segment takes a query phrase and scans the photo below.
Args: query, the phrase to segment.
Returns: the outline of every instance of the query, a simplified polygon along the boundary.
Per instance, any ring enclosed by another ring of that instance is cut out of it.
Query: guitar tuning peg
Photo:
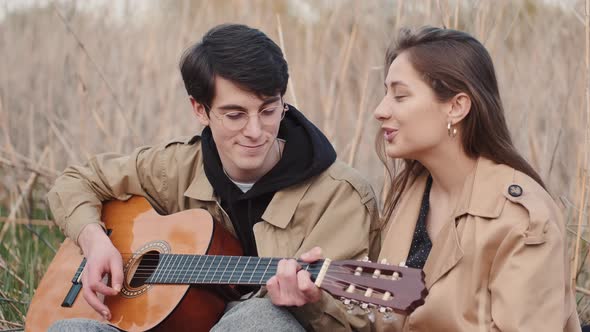
[[[388,259],[384,258],[379,262],[382,264],[388,264],[387,260]]]
[[[358,301],[352,300],[347,300],[349,301],[345,301],[345,307],[347,311],[348,314],[352,314],[355,308],[356,308],[356,304],[358,304]]]
[[[379,310],[380,313],[385,313],[392,312],[392,309],[388,307],[386,307],[380,306],[378,310]]]
[[[371,323],[374,323],[375,321],[375,315],[373,311],[369,311],[367,315],[367,317]]]
[[[349,285],[347,288],[346,292],[351,293],[353,293],[354,292],[356,287],[353,285]]]
[[[391,308],[387,307],[380,306],[378,310],[379,312],[383,314],[383,320],[384,322],[388,322],[393,321],[397,319],[393,314],[393,310]]]
[[[382,295],[382,299],[386,301],[390,299],[391,295],[391,293],[389,292],[385,292],[383,296]]]
[[[349,306],[347,305],[352,305],[352,306],[359,303],[357,302],[359,301],[349,299],[344,297],[342,297],[341,300],[342,301],[344,305]]]
[[[360,261],[366,262],[370,262],[369,257],[368,256],[364,256],[362,260]]]
[[[401,261],[399,264],[400,267],[407,267],[406,262],[405,261]]]
[[[390,312],[388,311],[383,314],[383,321],[386,322],[391,322],[397,320],[397,318]]]
[[[342,296],[341,300],[343,303],[346,309],[348,314],[351,314],[353,309],[354,309],[354,305],[353,305],[351,300],[343,297]]]
[[[381,274],[381,270],[379,269],[375,269],[373,273],[373,278],[379,278]]]

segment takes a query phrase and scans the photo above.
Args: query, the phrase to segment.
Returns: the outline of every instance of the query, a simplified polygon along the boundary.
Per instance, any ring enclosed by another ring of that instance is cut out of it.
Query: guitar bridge
[[[72,307],[74,302],[82,287],[82,283],[78,283],[74,283],[67,294],[63,301],[61,305],[63,307]]]

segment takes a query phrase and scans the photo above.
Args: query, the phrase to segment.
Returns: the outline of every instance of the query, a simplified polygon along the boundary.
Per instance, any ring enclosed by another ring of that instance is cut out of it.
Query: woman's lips
[[[391,143],[397,134],[398,130],[394,129],[387,128],[383,128],[384,136],[385,140],[390,143]]]

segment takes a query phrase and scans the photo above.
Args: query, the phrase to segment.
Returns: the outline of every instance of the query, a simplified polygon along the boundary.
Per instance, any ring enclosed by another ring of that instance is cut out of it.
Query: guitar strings
[[[194,273],[197,273],[197,280],[206,267],[201,265],[201,271],[197,271],[191,265],[193,261],[178,265],[184,257],[195,256],[207,257],[204,262],[206,262],[208,258],[212,257],[209,262],[210,265],[205,272],[204,279],[214,277],[219,273],[222,280],[225,273],[229,273],[227,268],[232,269],[232,273],[238,272],[239,276],[236,284],[245,284],[241,280],[244,276],[249,279],[247,284],[254,280],[259,280],[259,282],[253,284],[260,284],[266,275],[275,275],[278,267],[270,264],[274,261],[275,265],[282,258],[260,257],[254,257],[260,259],[256,267],[246,268],[254,264],[245,256],[199,255],[187,255],[175,254],[172,260],[179,259],[170,266],[160,270],[156,268],[151,268],[137,269],[133,277],[149,277],[158,273],[166,273],[170,279],[179,279],[181,280],[194,278]],[[328,274],[324,278],[322,285],[340,288],[344,291],[351,284],[346,280]],[[370,302],[367,296],[358,292],[363,293],[371,287],[355,284],[355,291],[349,295],[361,296],[366,302]],[[333,273],[339,272],[353,275],[354,269],[341,266],[330,266],[329,270]],[[310,266],[317,262],[309,263],[298,261],[298,263],[303,264],[302,268],[307,267],[307,271],[311,273],[318,273],[322,266]],[[147,254],[143,256],[142,261],[162,261],[159,254]],[[372,288],[371,298],[375,298],[375,295],[381,295],[385,292],[378,289]],[[222,268],[223,259],[227,259],[227,264]],[[219,257],[219,264],[213,268],[213,266]],[[226,283],[220,280],[210,284],[221,283]],[[233,276],[231,275],[227,282],[229,284]],[[192,272],[190,276],[185,275],[188,271]],[[268,265],[263,272],[261,269],[266,265]],[[367,273],[362,274],[366,276],[373,274]],[[230,261],[237,258],[238,262]],[[159,257],[157,258],[147,258],[145,257]],[[395,292],[389,291],[392,295]],[[261,268],[257,267],[261,264]],[[171,263],[169,258],[168,263]]]
[[[201,257],[199,258],[205,257],[203,264],[209,260],[210,268],[216,263],[218,263],[217,270],[224,260],[229,260],[228,264],[239,266],[245,266],[254,264],[251,260],[259,260],[258,264],[261,266],[265,266],[274,261],[276,265],[283,258],[269,257],[241,256],[209,255],[172,254],[166,254],[165,258],[161,259],[159,254],[148,254],[143,256],[141,262],[161,262],[167,264],[172,264],[174,268],[180,267],[184,268],[188,264],[191,269],[197,266],[201,262],[198,260],[194,267],[190,266],[194,263],[194,258]],[[379,264],[378,268],[383,272],[383,271],[403,273],[403,271],[396,270],[392,265]],[[300,260],[296,260],[302,267],[309,266],[323,262],[325,260],[320,260],[310,263],[304,262]],[[349,272],[351,268],[344,267],[339,265],[331,265],[329,269],[340,268],[342,272]],[[143,268],[136,271],[154,271],[155,269],[151,267]],[[186,257],[191,257],[191,260],[186,260],[182,266],[177,265]],[[236,264],[232,264],[231,260],[237,260]],[[147,257],[158,257],[156,258],[145,258]],[[166,260],[164,259],[169,257],[173,257]],[[167,269],[170,267],[168,266],[163,269]],[[173,262],[172,260],[178,260]]]
[[[352,300],[369,303],[389,307],[394,307],[395,305],[393,302],[395,299],[397,291],[389,290],[391,298],[387,300],[383,300],[381,296],[386,292],[379,289],[372,288],[372,293],[370,297],[368,297],[364,294],[369,287],[357,284],[352,284],[355,286],[355,290],[351,293],[345,295],[339,294],[336,295],[345,298],[351,298]],[[333,286],[345,291],[351,283],[344,279],[327,274],[324,278],[320,287],[324,287]],[[338,266],[337,269],[344,273],[352,274],[355,270]],[[216,282],[218,283],[211,282],[202,284],[223,284],[226,282]],[[228,284],[248,284],[239,282],[230,283],[228,279]],[[375,300],[386,301],[386,303],[376,303]],[[161,284],[152,284],[155,285],[171,285],[169,284],[163,283]],[[316,273],[320,271],[312,271]],[[255,284],[262,284],[260,283],[252,283]],[[275,275],[274,271],[272,275]]]
[[[344,291],[351,283],[344,279],[332,276],[333,275],[326,275],[323,280],[322,285],[327,286],[334,286],[339,288]],[[364,293],[369,287],[357,284],[354,284],[356,290],[348,296],[356,295],[361,296],[366,301],[370,301],[370,298],[383,300],[374,295],[382,295],[387,291],[383,291],[378,288],[371,288],[373,291],[371,297],[367,297],[366,295],[357,293]],[[258,277],[262,274],[260,282],[253,284],[260,284],[263,278],[267,274],[271,274],[271,270],[264,272],[254,273],[254,275],[250,276],[250,280],[254,279],[254,276]],[[342,271],[340,273],[346,273],[350,274],[354,273],[354,270],[338,266],[337,269]],[[390,290],[391,297],[390,302],[395,296],[394,291]],[[211,282],[210,284],[226,283],[226,282],[218,281],[219,282]],[[219,271],[215,271],[211,277],[215,277],[215,273],[219,273]],[[235,284],[245,284],[238,280]],[[272,275],[274,275],[276,271],[275,272],[273,268]],[[226,281],[231,284],[230,280]],[[173,272],[177,272],[180,270],[176,270]],[[310,271],[313,272],[320,272],[318,271]],[[167,283],[163,283],[159,285],[166,284]],[[369,275],[367,272],[365,275]]]

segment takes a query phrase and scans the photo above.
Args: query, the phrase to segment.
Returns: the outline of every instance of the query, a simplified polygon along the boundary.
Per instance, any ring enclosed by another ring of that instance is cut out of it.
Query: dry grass
[[[383,93],[383,53],[389,41],[400,26],[443,25],[468,31],[483,41],[494,59],[510,128],[517,147],[541,174],[553,194],[562,204],[568,227],[568,240],[578,292],[578,307],[584,318],[589,320],[590,284],[588,261],[590,235],[588,229],[588,145],[590,126],[590,64],[587,0],[571,1],[559,6],[531,0],[465,1],[444,0],[302,1],[278,0],[174,1],[160,0],[150,10],[138,12],[135,1],[124,1],[120,13],[97,7],[90,12],[80,9],[81,2],[61,2],[58,15],[52,7],[38,7],[9,14],[0,25],[0,214],[6,217],[44,219],[44,195],[55,177],[67,164],[83,162],[91,154],[106,151],[130,152],[135,145],[154,143],[181,135],[191,135],[201,131],[191,113],[177,67],[181,52],[213,25],[226,22],[240,22],[262,29],[283,47],[290,65],[291,79],[287,100],[295,104],[329,135],[341,158],[352,164],[368,177],[378,191],[383,185],[383,170],[372,148],[377,126],[370,113]],[[60,239],[53,228],[42,226],[8,226],[0,221],[0,328],[18,328],[36,284]]]

